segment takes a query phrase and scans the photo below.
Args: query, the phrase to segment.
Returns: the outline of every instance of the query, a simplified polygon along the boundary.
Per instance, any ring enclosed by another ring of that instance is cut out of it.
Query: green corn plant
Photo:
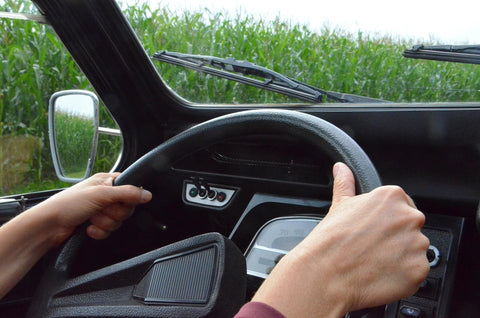
[[[134,6],[125,6],[123,10],[149,55],[161,50],[234,58],[250,61],[322,89],[368,96],[396,102],[415,102],[480,101],[480,67],[472,65],[404,59],[400,53],[415,44],[414,40],[367,34],[360,32],[352,34],[339,29],[324,28],[320,30],[311,30],[308,26],[275,19],[268,21],[244,14],[230,14],[203,9],[175,13],[165,7],[153,7],[145,3]],[[50,95],[57,91],[67,89],[93,89],[50,28],[31,22],[0,19],[0,125],[0,135],[35,135],[39,137],[43,146],[33,161],[25,182],[14,189],[0,190],[0,195],[63,186],[56,180],[48,147],[47,108]],[[295,99],[158,62],[154,62],[164,81],[180,95],[193,102],[235,104],[250,103],[259,104],[298,103]],[[121,140],[101,135],[95,171],[105,171],[112,167],[121,148]],[[37,13],[30,1],[0,0],[0,11]],[[115,127],[115,123],[109,118],[107,110],[103,107],[101,111],[102,126]]]

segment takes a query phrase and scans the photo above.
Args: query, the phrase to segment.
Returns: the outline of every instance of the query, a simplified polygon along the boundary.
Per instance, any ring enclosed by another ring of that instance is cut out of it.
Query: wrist
[[[48,200],[24,212],[24,216],[31,224],[31,229],[36,232],[36,235],[46,248],[50,249],[57,247],[62,244],[72,231],[67,230],[62,226],[58,216],[59,214],[55,206],[49,205]]]
[[[252,300],[265,303],[278,310],[288,318],[313,317],[342,317],[348,312],[348,303],[345,297],[345,293],[334,274],[332,267],[327,266],[327,263],[312,263],[312,260],[319,259],[305,253],[304,254],[302,249],[295,249],[281,260],[272,272],[269,277],[262,285]]]

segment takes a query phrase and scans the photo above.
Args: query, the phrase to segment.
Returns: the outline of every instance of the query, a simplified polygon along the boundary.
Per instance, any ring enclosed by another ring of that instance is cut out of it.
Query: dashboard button
[[[203,199],[206,198],[207,194],[207,190],[203,188],[202,187],[199,191],[199,197]]]
[[[419,309],[414,307],[408,306],[402,306],[400,310],[401,317],[416,318],[422,317],[422,311]]]
[[[196,197],[198,194],[198,190],[195,186],[194,188],[191,188],[189,192],[189,196],[192,197]]]
[[[427,251],[426,255],[430,265],[430,267],[434,267],[439,263],[440,257],[440,253],[438,249],[435,246],[431,245]]]
[[[419,289],[425,289],[429,287],[429,284],[427,280],[425,280],[420,284]]]
[[[217,192],[214,190],[209,190],[207,196],[209,200],[215,200],[217,196]]]
[[[217,200],[220,202],[221,202],[225,201],[226,197],[226,194],[223,192],[219,192],[217,196]]]
[[[428,277],[420,286],[420,287],[415,295],[415,296],[424,298],[428,298],[436,301],[438,293],[439,287],[440,285],[441,287],[441,279],[439,278]]]

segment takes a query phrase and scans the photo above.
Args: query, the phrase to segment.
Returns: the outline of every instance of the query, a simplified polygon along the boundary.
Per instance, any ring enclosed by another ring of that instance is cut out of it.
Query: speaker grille
[[[203,304],[207,303],[211,292],[216,270],[216,246],[211,246],[206,248],[157,260],[154,264],[135,288],[133,296],[144,301],[144,303],[149,304],[182,303],[183,304]]]

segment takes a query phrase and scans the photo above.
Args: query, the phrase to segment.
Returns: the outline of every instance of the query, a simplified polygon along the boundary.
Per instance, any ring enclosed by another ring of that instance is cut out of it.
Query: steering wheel
[[[336,126],[314,116],[299,112],[288,110],[270,110],[253,110],[233,113],[210,120],[189,129],[166,141],[146,154],[135,162],[116,178],[114,185],[132,184],[138,186],[145,185],[152,175],[158,175],[169,170],[174,162],[194,152],[225,140],[240,136],[258,134],[267,134],[290,135],[310,144],[315,151],[325,152],[335,161],[341,161],[345,163],[351,168],[356,180],[357,193],[366,193],[382,185],[374,166],[368,157],[356,142]],[[55,261],[51,263],[44,275],[32,302],[28,317],[55,317],[55,312],[66,312],[56,308],[62,306],[72,308],[83,305],[81,299],[76,303],[65,303],[55,299],[65,295],[65,286],[70,286],[75,282],[67,276],[72,266],[76,252],[80,247],[86,228],[82,228],[64,244]],[[139,306],[131,299],[131,292],[125,297],[123,306],[105,305],[106,313],[116,312],[110,316],[121,317],[137,317],[134,311],[129,310],[130,306]],[[77,298],[88,300],[101,295],[101,290],[89,290],[85,288],[76,288],[75,292],[82,296]],[[165,317],[165,312],[158,310],[151,310],[147,308],[145,313],[140,317]],[[72,309],[72,317],[88,317],[95,316],[93,312]],[[102,279],[101,271],[95,271],[96,279]],[[130,275],[142,275],[137,271],[130,272]],[[173,313],[170,317],[179,317]],[[136,277],[137,281],[142,277]]]

